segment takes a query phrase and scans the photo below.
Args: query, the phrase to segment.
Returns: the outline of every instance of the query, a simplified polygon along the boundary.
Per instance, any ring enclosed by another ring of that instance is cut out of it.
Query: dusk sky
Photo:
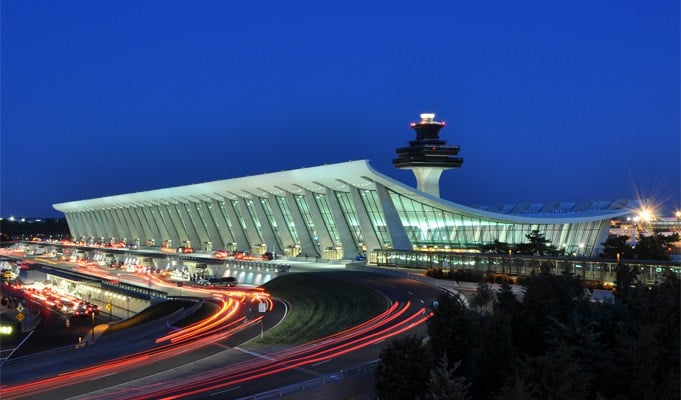
[[[415,138],[410,126],[425,111],[448,123],[440,135],[450,145],[461,145],[462,168],[443,173],[440,197],[464,205],[503,203],[651,198],[670,212],[681,207],[680,1],[370,1],[235,2],[231,1],[37,1],[7,0],[1,1],[1,168],[0,217],[61,217],[52,204],[368,158],[377,171],[415,187],[413,173],[392,167],[395,150]]]

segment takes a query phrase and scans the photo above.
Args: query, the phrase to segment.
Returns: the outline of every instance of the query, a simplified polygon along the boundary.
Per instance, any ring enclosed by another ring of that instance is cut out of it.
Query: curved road
[[[3,398],[29,398],[44,399],[47,389],[51,398],[123,399],[128,398],[238,398],[277,388],[375,360],[385,341],[395,336],[410,333],[423,334],[429,313],[429,305],[443,290],[412,280],[365,272],[336,270],[315,273],[335,279],[346,279],[381,292],[390,300],[391,306],[386,312],[365,323],[324,339],[276,352],[259,353],[257,348],[242,347],[244,343],[260,334],[260,330],[270,328],[285,315],[285,303],[270,301],[272,312],[266,313],[264,328],[254,307],[249,311],[245,306],[230,317],[201,332],[192,332],[185,338],[168,338],[152,349],[90,368],[62,375],[55,379],[49,379],[1,388]],[[222,302],[225,309],[225,298],[213,301]],[[248,295],[240,300],[248,303]],[[173,339],[181,342],[169,345]]]

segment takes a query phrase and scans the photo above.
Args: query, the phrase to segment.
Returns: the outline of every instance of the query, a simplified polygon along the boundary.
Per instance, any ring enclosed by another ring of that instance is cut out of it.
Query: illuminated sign
[[[9,325],[0,325],[0,335],[11,335],[13,332],[13,326]]]

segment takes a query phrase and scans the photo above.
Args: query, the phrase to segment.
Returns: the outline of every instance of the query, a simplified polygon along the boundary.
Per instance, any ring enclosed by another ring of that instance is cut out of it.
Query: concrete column
[[[158,204],[149,208],[152,216],[156,222],[156,226],[158,226],[161,236],[156,242],[156,246],[160,246],[163,244],[163,240],[168,239],[174,239],[175,234],[170,232],[172,227],[168,227],[165,222],[165,217],[160,216],[162,212],[165,213],[165,208],[162,204]]]
[[[69,231],[70,235],[75,237],[78,233],[79,234],[76,227],[76,223],[73,217],[73,212],[65,212],[64,215]]]
[[[318,238],[317,240],[320,245],[319,251],[323,254],[323,250],[329,247],[335,247],[335,241],[330,235],[321,213],[315,197],[320,194],[305,190],[305,198],[308,205],[308,208],[313,221]]]
[[[146,210],[147,206],[143,204],[135,207],[135,212],[140,221],[142,221],[142,225],[144,233],[142,234],[145,236],[138,236],[131,239],[139,239],[141,245],[144,245],[144,241],[146,238],[150,238],[154,237],[155,233],[155,228],[154,228],[144,212]]]
[[[99,209],[95,211],[97,216],[105,233],[104,237],[116,237],[116,231],[115,226],[112,222],[108,221],[106,216],[105,209]]]
[[[238,205],[245,224],[247,228],[245,232],[248,240],[249,246],[247,250],[250,251],[252,246],[257,244],[261,244],[263,240],[260,236],[255,225],[255,222],[248,209],[246,203],[247,199],[238,196],[237,201]]]
[[[79,217],[79,212],[66,212],[65,216],[69,229],[71,236],[77,238],[85,235],[85,231]]]
[[[231,221],[227,221],[228,216],[223,213],[224,200],[220,200],[212,199],[210,202],[209,211],[216,230],[221,240],[223,249],[229,246],[228,245],[237,241],[233,235],[230,226]]]
[[[233,223],[231,224],[235,240],[237,244],[238,249],[242,251],[250,251],[251,244],[247,238],[246,233],[242,227],[237,216],[232,203],[231,199],[224,199],[224,210],[227,214],[227,218]]]
[[[149,204],[147,204],[139,210],[144,216],[147,220],[151,236],[140,238],[140,243],[143,247],[146,243],[146,239],[154,239],[157,245],[161,243],[162,239],[161,231],[156,221],[152,215],[152,211],[151,211],[154,206]]]
[[[293,194],[291,193],[287,193],[286,198],[289,208],[291,212],[295,227],[300,239],[301,244],[301,254],[311,256],[320,256],[317,246],[314,244],[298,206]]]
[[[117,239],[120,240],[124,237],[128,240],[130,240],[135,237],[140,237],[139,229],[140,223],[136,219],[129,211],[130,209],[127,207],[123,207],[115,210],[122,220],[125,224],[125,229],[122,233],[124,234]]]
[[[142,213],[143,206],[136,206],[130,208],[131,213],[136,216],[138,221],[140,221],[142,229],[141,232],[138,232],[138,235],[130,239],[139,239],[143,246],[145,238],[154,236],[154,234],[149,222],[143,212]]]
[[[211,202],[204,201],[200,203],[196,203],[196,212],[204,223],[209,241],[212,242],[214,250],[221,249],[225,249],[225,244],[217,229],[216,223],[211,212],[211,209],[213,206]]]
[[[130,227],[130,223],[125,216],[125,211],[123,207],[119,207],[108,210],[111,215],[111,219],[116,222],[116,227],[117,237],[121,238],[123,237],[128,238],[132,235]]]
[[[115,234],[112,236],[119,238],[127,235],[125,233],[126,225],[124,221],[120,221],[115,209],[105,209],[102,210],[106,220],[107,220],[107,225],[111,226],[112,230]]]
[[[94,237],[106,237],[108,234],[105,224],[102,221],[99,214],[100,210],[89,210],[88,214],[91,219],[94,230]]]
[[[193,227],[190,218],[187,214],[183,204],[176,200],[177,202],[169,205],[174,220],[174,224],[178,231],[180,241],[174,246],[177,247],[184,241],[188,240],[192,242],[192,246],[200,240]]]
[[[392,245],[394,249],[413,250],[412,244],[408,237],[391,197],[385,186],[376,183],[376,188],[383,212],[388,231],[391,238]]]
[[[278,228],[279,242],[280,247],[283,246],[292,245],[292,246],[296,244],[287,225],[287,224],[275,195],[270,193],[268,195],[268,199],[272,212],[273,217],[276,223]],[[284,249],[279,249],[279,252],[282,254]]]
[[[351,198],[355,209],[360,227],[364,237],[364,242],[368,253],[376,249],[381,249],[382,245],[376,234],[372,223],[369,217],[367,209],[363,202],[361,194],[357,188],[351,186],[350,189]]]
[[[198,210],[201,206],[201,203],[192,201],[188,201],[185,205],[185,209],[188,214],[194,230],[199,240],[197,243],[192,242],[192,246],[196,249],[203,249],[203,243],[206,242],[212,241],[209,236],[208,229],[207,225],[205,225],[205,221],[200,214]]]
[[[184,231],[184,229],[178,226],[179,223],[177,213],[173,211],[176,205],[172,204],[164,204],[161,206],[163,209],[163,220],[166,224],[166,228],[168,229],[169,237],[162,239],[169,239],[173,241],[173,247],[179,246],[182,241],[187,239],[187,235]],[[159,243],[160,246],[164,243]]]
[[[254,196],[254,208],[257,216],[261,223],[263,240],[267,246],[267,250],[271,252],[283,253],[283,250],[280,245],[280,238],[276,235],[268,218],[262,203],[264,201],[268,201],[268,199]]]
[[[356,242],[348,225],[334,190],[326,188],[327,197],[336,227],[338,231],[343,249],[343,254],[342,258],[348,260],[352,260],[358,255],[360,251]]]

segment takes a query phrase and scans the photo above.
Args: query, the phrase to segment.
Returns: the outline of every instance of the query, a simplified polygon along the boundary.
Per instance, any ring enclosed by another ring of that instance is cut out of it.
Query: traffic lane
[[[206,372],[223,368],[228,365],[250,360],[254,358],[254,354],[232,349],[260,335],[261,331],[260,323],[237,332],[224,340],[220,340],[197,349],[179,351],[171,358],[164,359],[151,364],[144,364],[121,370],[103,370],[101,374],[71,385],[54,387],[49,392],[51,398],[68,398],[80,396],[87,398],[96,392],[105,399],[107,391],[117,393],[123,387],[125,392],[129,392],[135,388],[147,385],[155,385],[165,381],[172,382],[188,374],[200,375]],[[264,329],[269,329],[282,319],[286,311],[286,306],[281,302],[275,301],[273,310],[265,314]],[[45,398],[45,393],[36,393],[22,398],[39,400]],[[121,394],[113,394],[111,398],[118,398]]]
[[[218,389],[181,397],[188,399],[213,399],[217,396],[229,396],[229,398],[240,398],[282,388],[292,384],[335,373],[350,368],[366,364],[379,358],[379,354],[389,341],[395,338],[410,335],[426,336],[427,324],[423,323],[411,328],[400,334],[382,339],[375,343],[338,356],[262,378]],[[326,276],[338,279],[348,280],[372,288],[384,294],[393,301],[403,302],[411,301],[411,312],[427,313],[432,302],[445,290],[416,281],[408,279],[377,274],[351,271],[332,271],[320,273]]]
[[[434,286],[418,281],[403,277],[360,271],[336,270],[337,271],[315,272],[315,274],[344,280],[371,288],[385,295],[393,301],[410,301],[430,307],[433,301],[437,299],[439,295],[448,292],[440,287]]]
[[[23,296],[23,291],[7,286],[3,286],[3,292],[11,296],[22,298],[24,305],[34,310],[38,311],[41,319],[40,323],[22,346],[11,357],[16,358],[60,347],[79,343],[79,337],[83,340],[92,332],[93,325],[97,325],[103,323],[108,322],[108,313],[105,318],[102,314],[95,317],[94,324],[90,316],[79,317],[73,316],[67,316],[27,296]]]
[[[286,354],[269,354],[261,362],[244,365],[234,365],[222,371],[212,372],[209,376],[189,377],[181,377],[179,381],[161,389],[148,386],[139,390],[135,395],[140,398],[156,398],[168,396],[176,396],[182,398],[202,398],[226,394],[238,396],[260,393],[264,391],[278,388],[319,376],[331,370],[338,370],[375,360],[385,340],[402,334],[413,333],[420,326],[424,325],[428,314],[423,306],[405,303],[404,305],[395,304],[393,311],[388,313],[386,317],[359,328],[353,329],[339,337],[324,340],[290,349]]]
[[[270,375],[266,378],[247,384],[235,384],[231,394],[252,392],[257,393],[267,389],[280,387],[303,380],[307,380],[316,375],[327,373],[331,370],[338,370],[346,367],[360,364],[374,360],[382,347],[382,342],[378,342],[350,353],[296,368]],[[431,296],[436,297],[437,289],[408,280],[398,279],[377,274],[364,275],[353,273],[342,273],[336,277],[363,282],[367,285],[385,293],[394,301],[405,302],[411,300],[410,312],[413,313],[424,308],[425,300],[415,298]],[[181,368],[161,379],[165,382],[172,382],[188,378]],[[149,382],[144,383],[145,379],[135,381],[135,386],[142,390],[158,381],[158,375]],[[112,381],[110,377],[106,377],[100,383],[106,386],[115,385],[116,381]],[[214,393],[223,390],[230,390],[230,385],[216,390],[210,390],[206,393]],[[196,370],[194,365],[191,366],[196,377],[200,380],[202,372]],[[92,382],[88,382],[87,391],[95,390],[99,385],[93,387]],[[240,358],[232,358],[231,362],[220,364],[224,366],[232,364]],[[407,332],[415,332],[420,327],[416,327]],[[119,396],[119,392],[108,398],[115,398]],[[141,374],[136,371],[134,377],[148,374]],[[178,393],[182,393],[185,391],[183,387]],[[198,398],[204,395],[199,393]],[[293,359],[290,363],[297,361]],[[75,391],[69,394],[74,395]],[[119,379],[125,375],[120,375]],[[126,391],[130,389],[126,387]]]

